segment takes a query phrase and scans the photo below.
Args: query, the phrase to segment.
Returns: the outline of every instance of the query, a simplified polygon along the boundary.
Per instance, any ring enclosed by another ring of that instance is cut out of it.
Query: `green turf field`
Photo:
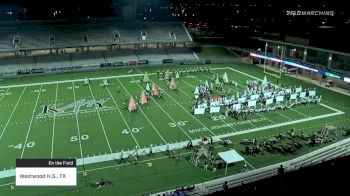
[[[289,131],[291,127],[310,133],[328,124],[337,126],[350,125],[349,113],[350,109],[349,97],[316,86],[317,94],[322,96],[323,100],[322,104],[302,106],[287,110],[250,115],[246,121],[218,114],[212,120],[209,115],[192,115],[193,93],[195,86],[207,80],[211,81],[213,73],[223,75],[226,71],[229,79],[237,81],[240,85],[236,86],[226,85],[225,90],[233,93],[242,92],[246,80],[260,79],[264,77],[262,69],[251,65],[211,65],[212,73],[204,72],[181,76],[177,83],[177,91],[169,90],[166,81],[157,79],[156,71],[165,67],[158,67],[133,69],[132,73],[129,69],[67,74],[4,80],[0,82],[0,171],[15,169],[15,158],[77,158],[79,164],[78,187],[43,187],[39,188],[17,187],[15,191],[8,191],[8,185],[14,182],[14,177],[0,178],[0,195],[22,195],[26,193],[30,195],[68,195],[99,194],[137,195],[154,190],[161,190],[183,184],[189,184],[222,176],[224,171],[206,172],[199,168],[194,168],[189,162],[190,151],[182,149],[175,151],[181,155],[179,160],[174,160],[157,151],[157,147],[210,136],[229,139],[234,143],[231,147],[240,152],[245,148],[238,144],[243,138],[257,137],[259,139],[268,138],[277,133]],[[139,81],[145,71],[149,73],[150,80],[164,92],[164,98],[150,98],[148,104],[139,107],[137,112],[124,111],[123,103],[131,96],[139,98],[146,85]],[[132,151],[137,145],[142,153],[147,151],[150,145],[154,146],[155,156],[141,156],[140,164],[121,164],[117,161],[105,161],[121,151]],[[252,169],[297,157],[317,148],[305,148],[296,154],[287,156],[278,154],[273,154],[257,157],[245,156]],[[115,186],[97,190],[89,185],[94,182],[95,177],[103,177],[115,181]],[[313,85],[291,78],[284,77],[279,81],[289,86],[301,85],[303,88],[314,87]],[[241,165],[229,168],[229,174],[240,172]],[[107,76],[111,86],[101,87],[102,80]],[[91,85],[84,85],[83,80],[86,76],[92,79]],[[84,180],[81,176],[83,170],[88,171],[89,178]],[[225,151],[223,147],[218,144],[215,151]],[[52,111],[58,109],[64,111],[54,115]],[[274,83],[274,78],[268,76],[268,80]],[[182,68],[179,66],[174,66],[169,70]],[[146,163],[153,163],[152,168]]]

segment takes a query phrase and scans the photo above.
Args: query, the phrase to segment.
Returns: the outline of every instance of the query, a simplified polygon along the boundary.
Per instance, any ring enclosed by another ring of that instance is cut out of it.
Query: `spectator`
[[[279,169],[278,167],[278,175],[281,176],[284,174],[285,168],[284,170],[283,165],[280,165]]]
[[[223,189],[225,193],[226,192],[228,191],[228,182],[226,180],[223,185]]]

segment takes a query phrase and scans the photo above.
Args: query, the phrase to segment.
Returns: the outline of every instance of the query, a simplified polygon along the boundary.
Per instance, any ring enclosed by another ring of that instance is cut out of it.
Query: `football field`
[[[243,93],[246,80],[262,80],[264,76],[260,68],[241,65],[212,65],[210,73],[206,71],[180,75],[180,79],[176,79],[177,89],[173,90],[168,89],[169,84],[157,76],[157,69],[164,70],[166,67],[140,68],[82,73],[75,73],[38,77],[5,80],[0,82],[0,182],[4,185],[14,182],[15,160],[21,158],[77,158],[79,172],[93,168],[101,168],[116,164],[115,159],[119,159],[122,151],[128,156],[138,149],[140,155],[147,154],[151,145],[154,153],[165,151],[168,144],[175,149],[185,144],[190,140],[196,141],[209,136],[213,137],[215,141],[225,138],[231,138],[233,143],[237,143],[243,138],[254,136],[260,138],[267,137],[279,130],[288,131],[292,126],[307,133],[311,132],[328,124],[332,124],[339,127],[344,124],[349,125],[349,114],[350,108],[349,97],[319,87],[315,90],[317,95],[322,95],[324,101],[320,104],[299,105],[291,109],[274,111],[249,115],[246,120],[238,119],[224,115],[224,110],[212,117],[207,112],[203,115],[193,115],[194,93],[195,87],[207,81],[213,82],[213,75],[217,74],[221,76],[226,72],[230,80],[238,81],[238,87],[230,84],[225,85],[225,91],[234,94]],[[147,86],[140,80],[147,71],[152,84],[156,85],[163,93],[163,97],[149,97],[146,105],[139,104],[136,112],[125,111],[125,104],[129,105],[130,95],[137,101]],[[294,79],[284,78],[279,81],[293,87],[300,84],[303,88],[312,88],[316,86]],[[261,161],[256,158],[246,158],[251,167],[255,168],[270,164],[267,160]],[[137,174],[133,173],[134,169],[124,168],[134,174],[122,174],[126,178],[137,178]],[[137,190],[142,191],[149,191],[154,188],[163,188],[156,185]],[[277,158],[271,162],[290,159],[286,156]],[[91,80],[89,85],[84,84],[85,76]],[[105,77],[111,85],[102,86]],[[183,67],[171,67],[170,72]],[[275,82],[272,77],[268,77],[268,81]],[[194,176],[188,182],[197,181]],[[335,98],[340,98],[340,102],[334,102]],[[65,192],[69,194],[76,194],[76,192]],[[173,170],[171,166],[166,170]],[[45,193],[50,194],[48,188]],[[152,177],[147,178],[152,182]],[[6,191],[4,186],[1,191]],[[146,176],[152,176],[151,172]]]

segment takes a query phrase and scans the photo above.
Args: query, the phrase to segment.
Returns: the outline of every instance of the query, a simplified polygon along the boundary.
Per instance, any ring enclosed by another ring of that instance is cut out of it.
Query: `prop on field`
[[[131,96],[130,99],[129,106],[128,110],[129,108],[129,112],[137,111],[135,110],[137,109],[134,98]]]
[[[229,82],[228,77],[226,72],[225,72],[222,79],[223,79],[223,83],[228,84]]]
[[[154,96],[159,96],[159,93],[157,88],[155,84],[153,82],[152,86],[152,90],[151,95]]]
[[[176,90],[177,86],[176,87],[176,82],[174,78],[172,78],[170,84],[169,89],[174,90]]]
[[[132,153],[128,155],[128,159],[132,161],[133,161],[136,165],[139,159],[138,145],[137,147],[136,145],[135,149],[136,150]]]
[[[201,159],[205,159],[205,162],[210,162],[210,163],[214,161],[215,157],[213,151],[214,148],[210,145],[208,144],[210,143],[208,139],[207,138],[203,138],[201,144],[200,142],[201,146],[198,148],[193,148],[192,154],[190,160],[190,161],[196,168],[198,165],[199,162],[200,164]]]
[[[164,80],[169,80],[170,78],[170,74],[169,70],[166,70],[165,74],[164,75]]]
[[[102,86],[109,86],[110,85],[106,78],[105,78],[101,81],[103,81],[103,83],[99,85]]]
[[[178,70],[176,73],[176,77],[174,78],[179,79],[180,79],[180,76]]]
[[[141,104],[143,105],[147,103],[148,103],[147,97],[144,91],[142,91],[141,94]]]
[[[199,98],[199,94],[200,95],[198,86],[196,86],[194,93],[194,98],[197,99]]]
[[[266,75],[265,75],[264,79],[262,81],[261,85],[263,89],[267,88],[268,87],[268,83]]]
[[[86,77],[84,80],[84,85],[89,85],[90,84],[90,80]]]
[[[220,85],[219,76],[217,76],[215,81],[215,85]]]
[[[150,80],[147,72],[145,72],[143,79],[144,84],[145,83],[150,82]]]
[[[149,84],[150,83],[146,83],[146,88],[145,88],[147,93],[149,94],[151,91]]]

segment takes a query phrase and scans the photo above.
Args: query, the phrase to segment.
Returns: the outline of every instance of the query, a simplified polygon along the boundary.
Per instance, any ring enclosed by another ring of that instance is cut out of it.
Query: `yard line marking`
[[[77,129],[78,134],[78,138],[80,149],[81,156],[84,163],[83,153],[81,141],[80,129],[78,117],[78,111],[76,111],[75,114]],[[75,103],[76,100],[75,90],[74,82],[72,82],[73,88],[72,88],[74,100]]]
[[[130,126],[129,126],[121,112],[119,107],[111,93],[107,85],[106,87],[113,101],[121,116],[128,129],[131,134],[131,135],[139,149],[140,149],[140,146],[138,142],[134,136],[132,131],[131,130]]]
[[[278,124],[276,123],[265,116],[262,115],[258,113],[256,114],[263,118],[265,118],[269,121],[274,124]]]
[[[23,157],[24,153],[27,143],[28,138],[31,128],[33,120],[35,115],[35,111],[37,107],[38,102],[41,94],[42,86],[41,84],[40,88],[39,93],[37,97],[35,105],[33,110],[31,119],[29,125],[27,132],[27,133],[23,147],[21,155],[21,160]]]
[[[4,93],[0,100],[0,103],[2,101],[9,89],[8,87],[7,89]]]
[[[308,116],[292,108],[290,108],[291,110],[295,112],[304,116],[305,117],[311,117],[309,116]]]
[[[216,134],[213,132],[205,125],[195,117],[189,112],[178,102],[167,93],[160,87],[159,88],[163,90],[163,92],[167,95],[178,105],[187,113],[194,119],[204,127],[212,134],[215,136]],[[137,71],[141,72],[140,70]],[[139,84],[138,85],[142,88]],[[151,81],[153,82],[152,79]],[[181,91],[180,88],[179,90]]]
[[[244,160],[251,168],[255,169],[257,168],[253,167],[246,159]]]
[[[23,95],[25,90],[26,90],[26,85],[23,89],[21,94],[14,107],[6,124],[5,125],[5,126],[0,136],[0,141],[2,137],[12,117],[14,113],[14,112],[16,109]]]
[[[7,88],[13,88],[18,87],[29,86],[44,85],[53,84],[60,83],[58,84],[65,83],[82,82],[86,81],[85,80],[85,78],[81,78],[83,79],[66,80],[52,81],[48,82],[34,83],[24,84],[12,85],[0,86],[0,89]],[[99,77],[89,78],[90,81],[96,80],[107,79],[122,78],[127,77],[140,76],[144,74],[130,74],[128,75],[111,76]],[[157,73],[150,73],[147,75],[154,75]]]
[[[166,142],[166,141],[163,137],[159,132],[158,130],[154,125],[149,119],[146,114],[145,114],[141,108],[142,107],[137,108],[140,110],[150,124],[160,137],[166,145],[168,142]],[[112,96],[110,92],[109,92],[110,94]],[[129,92],[128,94],[130,95]],[[109,88],[108,90],[109,91]]]
[[[98,111],[97,112],[101,126],[105,136],[105,138],[107,142],[110,152],[111,154],[112,152],[112,150],[107,136],[106,133],[101,117],[98,109],[94,108]],[[91,86],[92,85],[88,84],[93,100],[96,101],[94,95],[92,91]]]
[[[174,101],[175,102],[187,113],[200,124],[208,130],[211,134],[215,135],[217,135],[213,132],[205,125],[200,121],[193,115],[187,110],[179,103],[174,99],[171,97],[172,101],[173,99]],[[183,91],[181,89],[177,89],[179,90],[184,94],[189,97],[191,98],[193,97],[191,97]],[[163,92],[169,96],[170,98],[170,95],[166,93],[163,91]],[[159,88],[161,89],[160,86]]]
[[[51,150],[51,160],[53,157],[53,152],[54,144],[55,128],[56,119],[56,115],[54,112],[53,126],[52,135]],[[58,92],[58,83],[56,84],[55,99],[55,110],[57,107],[57,98],[58,94],[57,96]]]
[[[178,126],[176,127],[179,127],[186,136],[191,140],[193,139],[186,133],[186,132],[183,128],[179,126],[177,122],[169,115],[169,113],[164,110],[161,105],[157,103],[155,99],[151,96],[150,96],[151,98],[158,107],[170,118],[173,122],[174,123]],[[142,89],[143,89],[142,86],[137,83],[136,84]],[[133,78],[131,78],[135,81],[137,81]],[[122,85],[124,89],[126,88]],[[121,83],[119,80],[119,79],[117,80]],[[163,92],[165,93],[164,90]]]
[[[227,125],[229,125],[229,127],[235,131],[237,131],[237,129],[236,129],[231,125],[230,125],[222,119],[219,118],[220,120],[221,121]],[[184,80],[180,80],[183,82],[184,82],[193,88],[194,88],[194,86]],[[179,88],[180,91],[184,93],[184,94],[192,99],[192,97],[191,97],[186,93],[180,89]],[[193,79],[197,79],[195,80],[200,81],[196,78]]]
[[[289,120],[293,120],[287,116],[286,116],[281,113],[277,111],[275,111],[275,112],[284,117],[288,119]]]

